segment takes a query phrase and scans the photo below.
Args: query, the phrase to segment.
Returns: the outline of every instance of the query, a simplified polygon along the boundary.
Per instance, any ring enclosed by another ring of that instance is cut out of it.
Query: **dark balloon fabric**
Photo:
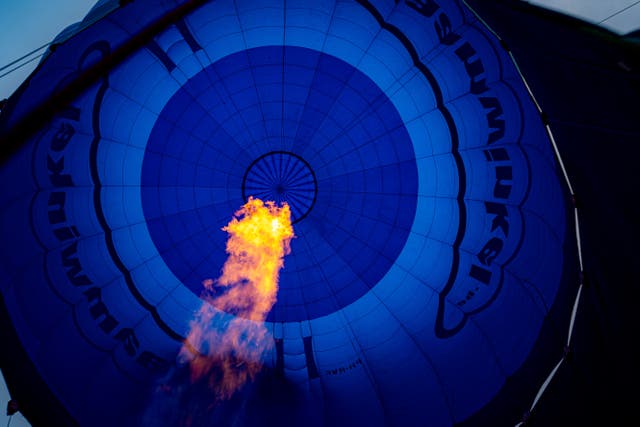
[[[266,322],[275,343],[264,361],[266,371],[275,371],[287,386],[259,391],[259,397],[282,392],[283,417],[242,416],[245,425],[448,426],[467,419],[489,403],[527,359],[561,287],[567,236],[566,209],[553,150],[540,116],[511,60],[496,38],[459,1],[337,1],[215,0],[179,18],[58,112],[0,170],[1,202],[0,285],[11,318],[23,344],[47,385],[81,426],[125,425],[148,407],[149,382],[170,374],[194,313],[201,306],[202,281],[216,278],[226,257],[224,226],[249,195],[291,204],[296,237],[282,271],[277,301]],[[9,127],[56,87],[62,86],[181,2],[138,0],[121,7],[60,45],[38,68],[2,120]]]

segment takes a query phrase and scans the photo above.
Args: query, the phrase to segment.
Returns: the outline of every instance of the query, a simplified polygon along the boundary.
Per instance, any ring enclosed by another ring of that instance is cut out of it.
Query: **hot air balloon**
[[[520,422],[559,361],[566,360],[567,332],[582,271],[572,194],[548,124],[506,45],[465,2],[440,0],[277,1],[273,0],[201,1],[140,0],[132,2],[98,2],[79,30],[67,32],[3,109],[0,120],[3,142],[12,149],[0,168],[1,226],[0,259],[4,323],[10,325],[17,358],[47,407],[49,425],[423,426],[504,425]],[[202,307],[207,280],[218,275],[226,261],[224,225],[251,196],[289,205],[295,234],[280,274],[277,301],[264,321],[271,341],[260,375],[226,401],[211,401],[205,386],[191,384],[178,359],[195,313]]]

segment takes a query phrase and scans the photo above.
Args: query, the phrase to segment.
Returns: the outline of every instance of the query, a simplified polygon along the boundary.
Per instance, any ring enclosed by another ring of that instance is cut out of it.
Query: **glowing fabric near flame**
[[[289,206],[285,202],[280,208],[272,202],[251,197],[224,229],[230,235],[225,248],[229,256],[222,269],[222,275],[215,281],[207,278],[203,283],[207,291],[202,297],[205,301],[191,323],[191,328],[181,351],[182,358],[189,362],[192,382],[206,378],[217,399],[229,399],[248,379],[253,379],[262,367],[261,359],[264,352],[270,348],[273,341],[264,325],[266,317],[276,301],[279,272],[284,265],[284,256],[290,253],[290,241],[294,237]],[[213,295],[214,286],[224,289],[221,295]],[[229,321],[228,314],[236,316]]]

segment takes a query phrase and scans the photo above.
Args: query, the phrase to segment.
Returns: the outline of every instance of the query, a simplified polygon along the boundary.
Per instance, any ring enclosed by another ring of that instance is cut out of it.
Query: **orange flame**
[[[269,333],[264,325],[264,321],[276,301],[280,268],[284,267],[284,256],[290,253],[290,240],[295,237],[291,223],[289,206],[285,203],[279,208],[272,202],[250,197],[246,204],[236,212],[234,217],[223,230],[229,234],[226,249],[228,257],[222,269],[222,274],[215,282],[209,278],[202,283],[207,291],[203,297],[205,301],[190,324],[190,330],[180,353],[182,359],[189,362],[192,382],[206,377],[217,399],[228,399],[237,390],[260,371],[262,357],[272,344]],[[211,296],[214,284],[223,287],[225,291],[221,296]],[[229,316],[221,312],[234,315],[229,321]]]

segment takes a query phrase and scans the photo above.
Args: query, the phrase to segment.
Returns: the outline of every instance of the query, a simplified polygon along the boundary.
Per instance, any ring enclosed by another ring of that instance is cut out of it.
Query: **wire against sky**
[[[59,0],[52,2],[45,0],[26,0],[22,1],[0,1],[0,26],[4,31],[5,36],[0,42],[0,75],[0,100],[9,97],[28,77],[40,61],[35,59],[27,62],[35,57],[40,58],[52,41],[68,27],[82,20],[95,5],[98,0]],[[108,5],[117,5],[118,1],[112,1],[99,8],[101,13],[109,9]]]
[[[601,24],[609,20],[614,17],[619,15],[624,12],[639,4],[640,4],[640,0],[639,0],[621,9],[602,20],[597,23]]]
[[[0,78],[2,78],[12,73],[41,58],[43,54],[41,54],[30,59],[2,74],[0,74]]]
[[[51,43],[47,43],[37,48],[17,59],[1,67],[0,66],[0,71],[3,71],[7,68],[14,65],[27,58],[33,54],[49,46],[50,44]]]

